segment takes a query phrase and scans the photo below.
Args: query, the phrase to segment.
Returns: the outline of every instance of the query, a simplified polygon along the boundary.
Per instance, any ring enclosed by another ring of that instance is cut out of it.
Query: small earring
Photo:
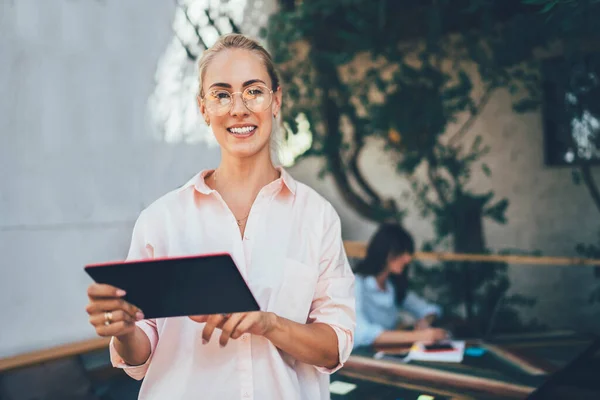
[[[210,121],[211,120],[207,119],[205,121],[208,127],[209,125],[210,127]]]
[[[277,118],[277,113],[274,113],[273,116],[275,118]]]

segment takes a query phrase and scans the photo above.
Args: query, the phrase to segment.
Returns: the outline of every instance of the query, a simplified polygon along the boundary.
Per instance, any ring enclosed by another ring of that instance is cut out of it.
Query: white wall
[[[0,319],[0,358],[95,336],[84,309],[87,300],[85,290],[90,281],[83,271],[84,263],[123,258],[129,244],[132,225],[139,211],[160,195],[184,182],[200,169],[213,165],[218,161],[217,148],[156,142],[147,121],[146,105],[153,88],[157,62],[172,37],[174,2],[158,0],[97,1],[91,0],[2,0],[0,4],[0,217]]]
[[[499,198],[506,197],[511,201],[507,213],[508,223],[502,226],[488,220],[484,226],[488,247],[494,250],[517,249],[528,251],[538,250],[548,256],[576,256],[575,247],[577,243],[597,243],[600,229],[600,216],[584,186],[576,186],[571,181],[571,168],[551,168],[543,165],[543,137],[540,113],[516,114],[512,112],[510,95],[502,90],[494,95],[466,138],[471,139],[479,133],[492,150],[485,160],[492,171],[491,179],[475,168],[472,187],[481,193],[493,188]],[[588,301],[591,291],[600,284],[600,280],[593,277],[593,267],[551,267],[511,266],[512,291],[537,298],[537,305],[523,314],[526,319],[536,317],[542,322],[556,328],[593,329],[600,331],[600,305],[590,305]],[[382,193],[397,198],[401,205],[412,210],[404,221],[419,243],[434,237],[431,221],[422,219],[411,202],[401,199],[400,194],[407,185],[406,179],[395,174],[392,164],[376,143],[372,143],[364,153],[360,163],[369,181]],[[344,238],[354,240],[368,240],[377,226],[362,219],[344,204],[330,177],[321,181],[316,178],[322,163],[308,158],[290,169],[294,176],[315,188],[331,201],[342,217]],[[600,183],[600,169],[596,168],[593,172]],[[451,126],[448,133],[455,131],[456,127]]]

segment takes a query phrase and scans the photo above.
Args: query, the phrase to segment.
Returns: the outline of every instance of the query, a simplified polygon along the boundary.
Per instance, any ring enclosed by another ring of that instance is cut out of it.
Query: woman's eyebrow
[[[244,82],[242,86],[245,87],[253,84],[260,83],[266,86],[267,86],[265,82],[259,79],[252,79],[245,82]],[[227,88],[231,89],[233,87],[230,84],[221,82],[217,82],[209,86],[209,89],[216,86],[221,87]]]
[[[243,87],[251,85],[257,83],[261,83],[266,86],[267,86],[265,82],[259,79],[251,79],[253,80],[249,80],[243,83]]]
[[[210,88],[209,89],[215,86],[223,87],[227,88],[231,88],[233,87],[230,84],[226,83],[217,82],[219,83],[214,83],[208,87]]]

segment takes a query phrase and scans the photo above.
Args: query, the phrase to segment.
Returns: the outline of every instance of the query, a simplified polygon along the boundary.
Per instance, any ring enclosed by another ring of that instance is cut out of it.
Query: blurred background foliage
[[[503,88],[511,93],[515,112],[523,113],[538,109],[542,104],[540,70],[545,59],[558,55],[563,68],[585,67],[584,59],[598,34],[599,2],[594,0],[434,0],[417,2],[405,0],[305,0],[301,1],[281,1],[279,11],[272,16],[264,34],[281,72],[286,96],[284,103],[285,125],[289,134],[297,133],[299,116],[308,122],[313,138],[312,147],[303,155],[323,158],[327,163],[322,175],[330,174],[345,202],[363,217],[377,222],[393,219],[401,222],[406,211],[395,199],[382,197],[359,166],[361,153],[369,141],[381,144],[395,164],[398,175],[410,181],[412,192],[423,217],[432,217],[437,238],[423,246],[430,251],[445,242],[457,253],[488,253],[482,224],[485,218],[505,224],[509,199],[498,197],[493,190],[481,192],[468,185],[476,168],[489,177],[493,172],[481,159],[491,150],[480,137],[467,134],[495,91]],[[472,329],[480,332],[488,328],[491,316],[501,311],[505,330],[519,325],[517,314],[511,306],[532,304],[532,299],[506,294],[510,286],[505,264],[447,263],[427,268],[415,268],[416,281],[434,290],[450,314],[464,314]],[[590,171],[591,158],[582,157],[570,132],[565,130],[564,141],[576,146],[572,160],[574,182],[585,184],[600,211],[600,196]],[[571,109],[574,119],[596,105],[584,100]],[[585,70],[580,79],[568,83],[574,92],[591,83]],[[590,133],[599,149],[600,135]]]

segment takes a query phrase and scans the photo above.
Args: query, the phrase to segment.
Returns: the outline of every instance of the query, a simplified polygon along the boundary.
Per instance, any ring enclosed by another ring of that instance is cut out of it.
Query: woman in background
[[[432,342],[444,339],[448,336],[445,330],[431,327],[433,321],[442,314],[439,306],[428,302],[409,289],[409,266],[414,252],[414,243],[410,234],[397,224],[382,224],[369,243],[366,256],[355,269],[356,278],[355,287],[357,324],[355,334],[354,346],[409,344],[416,341]],[[401,311],[409,312],[417,321],[414,326],[414,330],[398,329]]]

